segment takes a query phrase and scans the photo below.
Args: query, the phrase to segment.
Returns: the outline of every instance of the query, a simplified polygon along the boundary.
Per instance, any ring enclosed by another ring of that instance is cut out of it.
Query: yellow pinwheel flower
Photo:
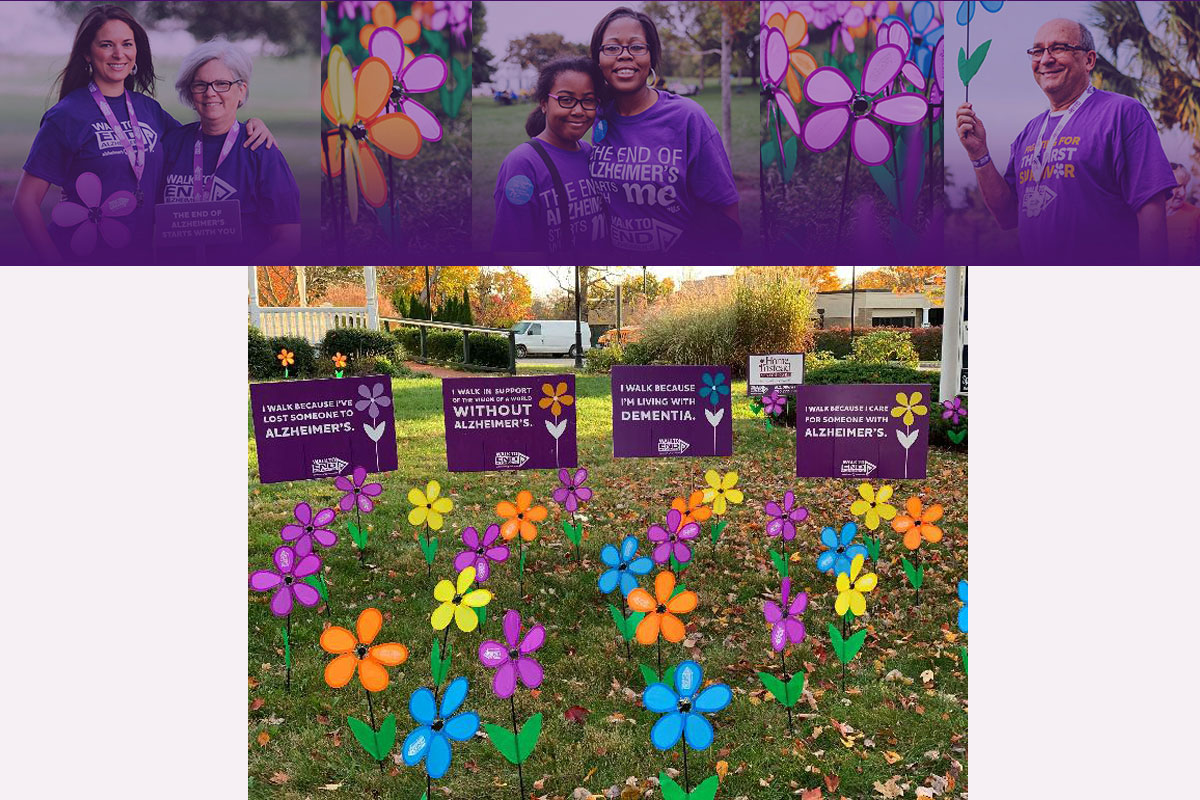
[[[443,515],[449,513],[453,507],[453,502],[447,497],[439,497],[441,488],[439,483],[435,480],[430,480],[424,493],[419,488],[413,487],[408,494],[408,501],[415,507],[409,512],[408,520],[411,525],[418,526],[425,524],[432,530],[440,530],[443,525]]]
[[[703,490],[703,502],[711,504],[713,512],[719,516],[724,514],[727,509],[727,503],[734,504],[741,504],[744,499],[743,491],[735,488],[738,480],[738,475],[736,471],[727,472],[722,478],[713,468],[705,472],[705,479],[709,486]]]
[[[458,574],[456,585],[443,578],[434,588],[434,598],[442,604],[431,615],[431,624],[434,630],[441,631],[448,627],[452,619],[462,632],[472,632],[478,625],[478,617],[474,609],[485,606],[492,598],[491,592],[484,589],[470,589],[476,578],[475,566],[469,566]]]
[[[897,512],[896,508],[886,502],[893,496],[893,487],[889,485],[882,485],[877,493],[869,483],[862,483],[859,488],[860,499],[854,501],[850,509],[852,514],[863,517],[866,525],[871,530],[876,530],[880,524],[880,520],[891,520],[896,516]]]
[[[909,396],[902,392],[895,395],[898,406],[891,409],[892,418],[901,417],[906,426],[912,425],[914,421],[914,415],[923,416],[928,414],[928,407],[921,403],[923,396],[921,392],[914,392]]]
[[[852,562],[849,574],[839,572],[836,582],[838,594],[835,604],[835,612],[842,617],[848,609],[856,616],[862,616],[866,609],[864,593],[873,590],[877,584],[877,575],[873,572],[859,575],[864,563],[864,558],[861,554],[855,556]]]
[[[573,396],[567,393],[568,387],[566,382],[559,382],[554,388],[548,383],[543,384],[542,391],[545,396],[539,400],[539,407],[544,409],[549,407],[553,416],[558,417],[562,411],[562,406],[568,406],[573,404],[574,400]]]

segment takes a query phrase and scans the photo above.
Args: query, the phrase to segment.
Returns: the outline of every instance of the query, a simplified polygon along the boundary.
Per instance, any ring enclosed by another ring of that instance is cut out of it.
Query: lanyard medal
[[[125,90],[124,95],[129,123],[134,135],[132,141],[120,125],[106,99],[94,81],[89,83],[88,90],[120,145],[129,161],[135,177],[135,195],[138,207],[142,207],[144,196],[140,185],[145,166],[146,143],[144,134],[140,127],[128,90]]]

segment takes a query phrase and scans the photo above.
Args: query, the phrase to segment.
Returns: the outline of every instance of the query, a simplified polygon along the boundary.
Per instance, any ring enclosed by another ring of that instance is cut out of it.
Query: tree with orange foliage
[[[528,316],[532,302],[531,288],[526,278],[508,265],[500,269],[494,268],[481,270],[475,284],[470,290],[471,310],[477,325],[488,327],[507,328]]]
[[[777,266],[771,267],[749,266],[741,266],[737,267],[737,273],[747,272],[751,273],[760,272],[765,274],[773,270],[778,271],[785,271],[792,275],[797,275],[806,280],[816,292],[837,291],[843,287],[836,273],[836,267],[831,265],[823,266],[812,266],[800,265],[798,266]]]
[[[883,266],[859,275],[854,285],[859,289],[889,289],[895,293],[924,293],[934,305],[941,305],[944,299],[945,273],[945,266]]]

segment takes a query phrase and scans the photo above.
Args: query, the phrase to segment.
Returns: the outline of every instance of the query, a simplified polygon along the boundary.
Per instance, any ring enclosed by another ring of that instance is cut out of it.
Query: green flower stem
[[[371,696],[371,692],[364,687],[364,691],[366,695],[372,730],[377,731],[377,729]],[[381,776],[384,772],[383,761],[381,759],[378,763]]]

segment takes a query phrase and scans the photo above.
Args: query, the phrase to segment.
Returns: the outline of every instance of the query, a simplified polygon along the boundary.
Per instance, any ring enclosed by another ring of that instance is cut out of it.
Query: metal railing
[[[469,335],[471,332],[506,336],[508,341],[508,368],[491,367],[480,365],[471,365],[477,369],[487,371],[506,371],[511,375],[516,375],[516,355],[515,332],[511,330],[459,324],[402,318],[379,317],[379,322],[390,333],[393,324],[419,328],[419,362],[424,363],[438,363],[428,357],[427,334],[428,329],[438,329],[462,332],[463,342],[462,346],[463,358],[463,365],[470,365],[470,345]]]

